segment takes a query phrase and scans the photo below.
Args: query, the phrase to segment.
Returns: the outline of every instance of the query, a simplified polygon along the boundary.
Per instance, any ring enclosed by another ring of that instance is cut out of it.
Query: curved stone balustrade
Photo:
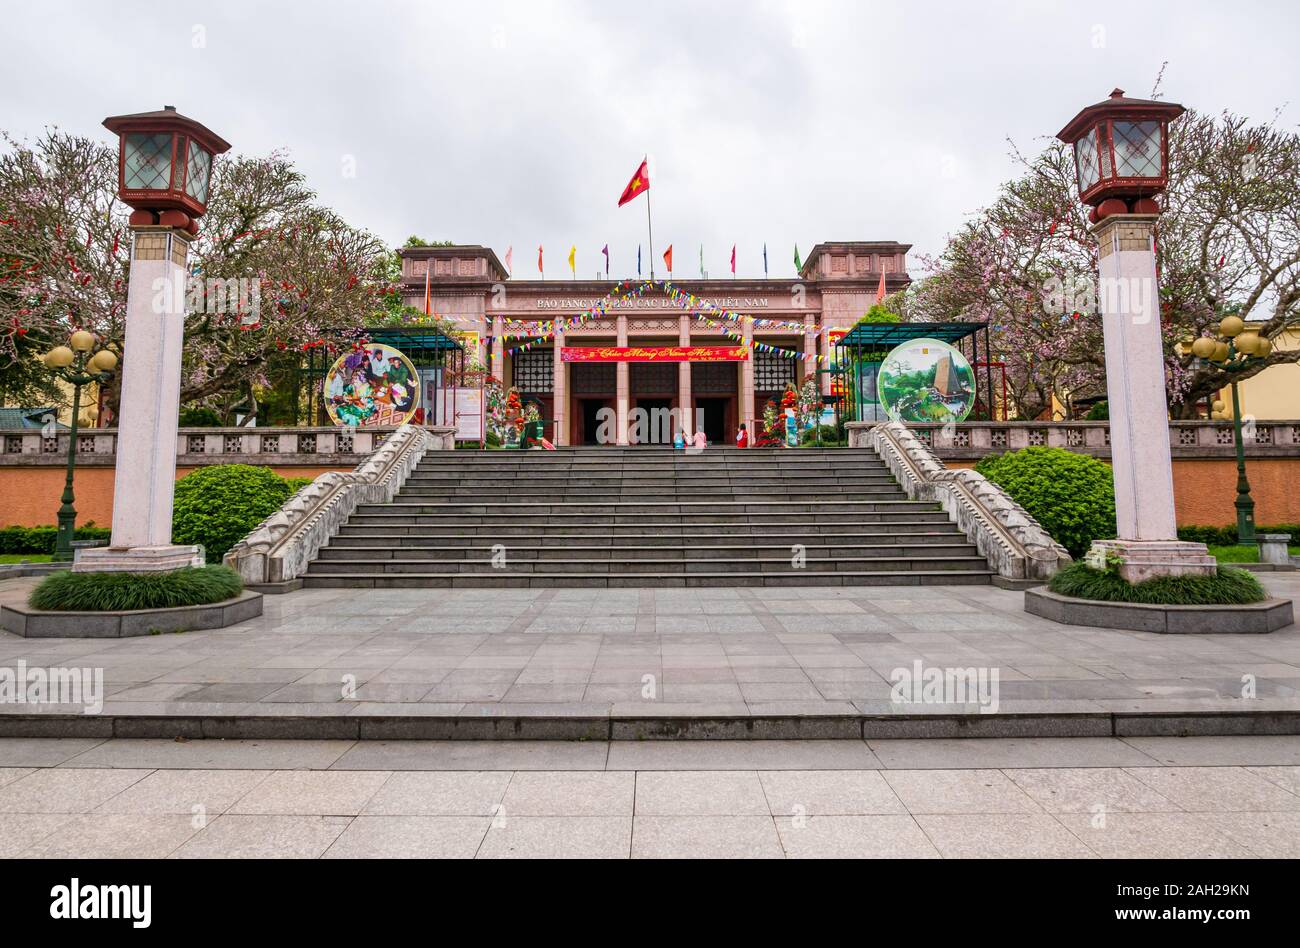
[[[359,504],[390,502],[427,450],[454,450],[454,429],[405,425],[393,431],[371,455],[350,472],[326,472],[295,493],[286,503],[234,546],[224,557],[225,564],[237,570],[247,584],[285,584],[297,578]]]
[[[1072,560],[1068,552],[1055,541],[1022,506],[981,474],[969,469],[948,469],[907,426],[897,421],[872,425],[850,423],[850,447],[873,446],[912,500],[937,501],[1003,578],[1020,580],[1045,579]]]

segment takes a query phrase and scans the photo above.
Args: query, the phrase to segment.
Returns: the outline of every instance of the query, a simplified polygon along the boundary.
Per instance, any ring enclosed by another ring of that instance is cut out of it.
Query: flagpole
[[[653,263],[654,258],[653,247],[653,243],[649,187],[646,188],[647,205],[647,219],[649,246],[650,262],[650,279],[653,283],[654,278]]]

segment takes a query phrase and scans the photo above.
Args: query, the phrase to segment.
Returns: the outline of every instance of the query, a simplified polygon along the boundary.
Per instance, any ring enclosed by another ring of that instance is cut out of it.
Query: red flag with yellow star
[[[641,193],[648,190],[650,184],[647,167],[647,161],[644,159],[624,191],[618,203],[620,207],[632,200]]]

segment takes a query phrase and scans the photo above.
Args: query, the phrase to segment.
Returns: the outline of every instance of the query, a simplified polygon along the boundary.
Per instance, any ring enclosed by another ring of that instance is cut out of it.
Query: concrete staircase
[[[935,504],[910,501],[872,449],[748,449],[712,447],[695,456],[662,447],[592,447],[542,451],[432,452],[425,456],[392,503],[360,506],[306,571],[307,587],[568,587],[983,584],[993,575],[984,559]]]

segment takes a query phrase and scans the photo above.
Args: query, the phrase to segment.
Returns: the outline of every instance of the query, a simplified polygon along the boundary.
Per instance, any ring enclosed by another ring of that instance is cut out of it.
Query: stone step
[[[635,487],[621,488],[537,488],[511,492],[481,486],[477,488],[441,489],[418,489],[404,488],[395,498],[396,503],[410,504],[449,503],[472,505],[498,499],[523,501],[529,498],[543,497],[554,502],[581,502],[604,505],[620,503],[674,503],[712,500],[721,502],[818,503],[856,501],[907,500],[906,494],[899,487],[884,487],[869,489],[816,489],[800,493],[734,489],[675,489]]]
[[[793,485],[872,485],[883,484],[896,485],[894,478],[886,473],[865,474],[832,472],[821,474],[801,473],[793,479],[788,476],[755,476],[743,473],[728,475],[701,474],[681,475],[662,473],[623,476],[618,474],[596,475],[539,474],[531,472],[507,472],[498,475],[498,480],[515,485],[540,485],[571,484],[576,486],[638,484],[650,485],[683,484],[694,486],[741,486],[786,487]],[[406,485],[444,485],[483,484],[483,473],[460,472],[413,472],[406,481]]]
[[[923,545],[962,545],[968,542],[956,526],[933,523],[873,533],[794,530],[785,534],[766,531],[701,532],[667,528],[661,533],[648,533],[628,525],[610,530],[594,529],[580,532],[543,531],[527,527],[470,533],[454,531],[450,528],[403,528],[410,531],[398,534],[380,527],[356,527],[344,530],[322,549],[322,555],[337,549],[362,550],[382,550],[397,556],[401,551],[423,549],[487,549],[497,543],[518,544],[522,547],[564,549],[582,545],[585,549],[656,548],[680,546],[684,544],[705,549],[722,546],[775,547],[786,549],[793,544],[890,550],[902,546],[919,548]]]
[[[435,572],[454,573],[510,572],[521,573],[581,573],[604,574],[637,573],[714,573],[747,572],[801,574],[810,567],[823,571],[891,571],[906,570],[941,571],[977,569],[984,566],[984,560],[977,556],[873,557],[806,559],[800,567],[791,556],[742,559],[716,558],[711,559],[649,558],[627,559],[510,559],[507,551],[506,566],[496,566],[491,558],[430,561],[422,559],[354,559],[318,560],[309,565],[307,573],[322,572],[333,574],[398,574]]]
[[[488,561],[494,554],[493,546],[502,546],[510,560],[546,561],[568,559],[587,561],[656,560],[664,561],[790,559],[795,545],[802,548],[809,561],[833,559],[903,559],[961,557],[978,557],[974,546],[968,543],[932,544],[909,544],[866,546],[807,544],[703,545],[643,545],[631,546],[592,545],[584,543],[567,545],[526,545],[481,543],[472,546],[416,545],[405,543],[399,547],[380,548],[335,544],[321,550],[319,560],[326,561],[383,562],[390,561]]]
[[[691,528],[742,528],[747,532],[754,527],[786,525],[801,525],[813,529],[826,529],[830,526],[810,519],[808,513],[721,514],[710,512],[682,514],[667,519],[632,513],[602,516],[594,521],[590,516],[579,514],[555,515],[539,513],[529,515],[510,513],[468,515],[459,513],[421,514],[379,512],[371,514],[353,514],[346,525],[394,528],[443,527],[466,529],[476,526],[488,526],[495,530],[503,526],[535,527],[545,525],[591,530],[611,526],[625,526],[654,528],[669,525]],[[858,513],[844,526],[892,523],[900,520],[930,524],[950,522],[942,510],[903,510],[895,511]]]
[[[462,573],[434,572],[414,574],[384,574],[308,573],[302,577],[306,588],[582,588],[766,586],[841,586],[988,585],[992,574],[986,569],[976,570],[902,571],[802,571],[800,575],[756,572],[594,574],[574,573],[516,573],[505,575],[500,570],[490,573]]]
[[[545,500],[457,502],[395,501],[385,504],[362,504],[357,507],[358,514],[371,515],[382,512],[395,514],[418,515],[453,513],[464,515],[517,514],[524,516],[540,514],[563,516],[580,514],[588,517],[613,516],[624,514],[669,515],[729,514],[840,513],[844,514],[916,510],[938,510],[934,503],[906,500],[782,500],[773,501],[679,501],[653,502],[647,501],[569,502]]]

